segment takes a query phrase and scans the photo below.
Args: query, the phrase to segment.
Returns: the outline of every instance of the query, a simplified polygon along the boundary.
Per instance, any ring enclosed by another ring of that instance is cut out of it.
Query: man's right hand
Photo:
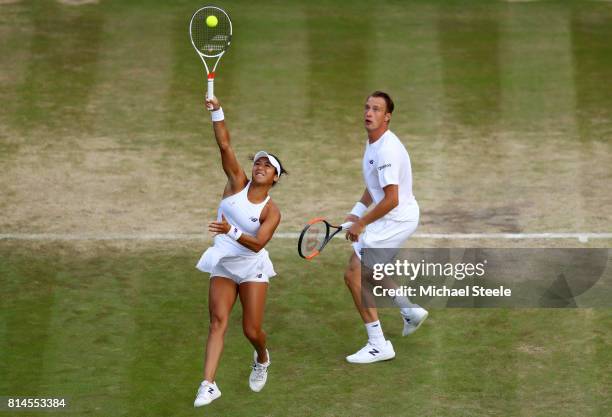
[[[214,96],[211,98],[206,98],[205,103],[207,110],[211,111],[218,110],[221,106],[219,100],[215,97]]]

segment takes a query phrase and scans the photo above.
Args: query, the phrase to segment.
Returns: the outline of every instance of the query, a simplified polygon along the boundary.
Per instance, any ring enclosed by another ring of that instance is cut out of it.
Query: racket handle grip
[[[208,99],[212,99],[214,96],[214,77],[211,77],[209,76],[207,84],[207,95],[206,95]]]
[[[347,230],[352,226],[353,222],[349,222],[351,221],[347,222],[346,222],[340,225],[341,229],[343,230]]]

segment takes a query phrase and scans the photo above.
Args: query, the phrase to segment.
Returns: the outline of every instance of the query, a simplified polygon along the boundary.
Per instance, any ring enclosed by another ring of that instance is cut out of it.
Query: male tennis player
[[[368,342],[365,347],[345,359],[352,363],[369,363],[391,359],[396,356],[391,342],[385,339],[376,308],[364,307],[361,297],[361,258],[363,249],[372,248],[400,248],[403,244],[416,229],[419,221],[419,207],[412,191],[412,178],[410,158],[403,144],[388,128],[394,108],[394,104],[388,93],[377,91],[368,96],[365,106],[364,121],[368,137],[362,165],[366,189],[345,220],[354,222],[345,236],[353,242],[354,252],[351,256],[345,272],[345,281],[352,295],[356,307],[365,325],[368,337]],[[428,315],[427,311],[403,297],[397,297],[393,300],[400,306],[400,311],[404,321],[403,336],[411,334],[421,325]]]
[[[210,323],[204,367],[204,378],[198,390],[194,406],[199,407],[210,403],[222,395],[215,381],[216,373],[224,345],[224,337],[233,305],[239,296],[243,308],[242,328],[245,335],[255,349],[249,383],[251,390],[258,392],[265,386],[270,358],[266,345],[266,335],[262,328],[265,303],[269,279],[276,274],[265,247],[271,238],[281,219],[280,211],[270,198],[269,192],[285,171],[277,157],[262,150],[255,154],[250,180],[248,179],[231,146],[229,133],[225,125],[223,112],[217,98],[206,99],[206,106],[211,112],[215,136],[220,151],[222,166],[227,178],[219,208],[216,221],[209,223],[209,231],[215,234],[214,245],[206,250],[197,264],[199,270],[210,273],[209,298]]]

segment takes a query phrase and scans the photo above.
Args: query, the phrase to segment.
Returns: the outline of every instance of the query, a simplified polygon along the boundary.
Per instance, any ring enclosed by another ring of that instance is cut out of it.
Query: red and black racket
[[[301,232],[298,242],[298,253],[303,258],[309,260],[315,257],[320,253],[333,237],[341,231],[346,230],[352,225],[352,222],[348,222],[344,223],[339,226],[332,225],[323,218],[320,217],[310,220]]]

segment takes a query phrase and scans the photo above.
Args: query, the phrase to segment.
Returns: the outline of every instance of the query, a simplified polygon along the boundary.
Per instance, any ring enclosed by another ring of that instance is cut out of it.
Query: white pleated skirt
[[[219,276],[231,279],[238,284],[246,282],[258,282],[267,283],[271,277],[276,275],[270,258],[266,248],[256,253],[252,252],[248,253],[237,253],[234,247],[225,240],[216,238],[214,245],[206,250],[202,255],[196,265],[197,269],[203,272],[209,273],[211,277]]]

